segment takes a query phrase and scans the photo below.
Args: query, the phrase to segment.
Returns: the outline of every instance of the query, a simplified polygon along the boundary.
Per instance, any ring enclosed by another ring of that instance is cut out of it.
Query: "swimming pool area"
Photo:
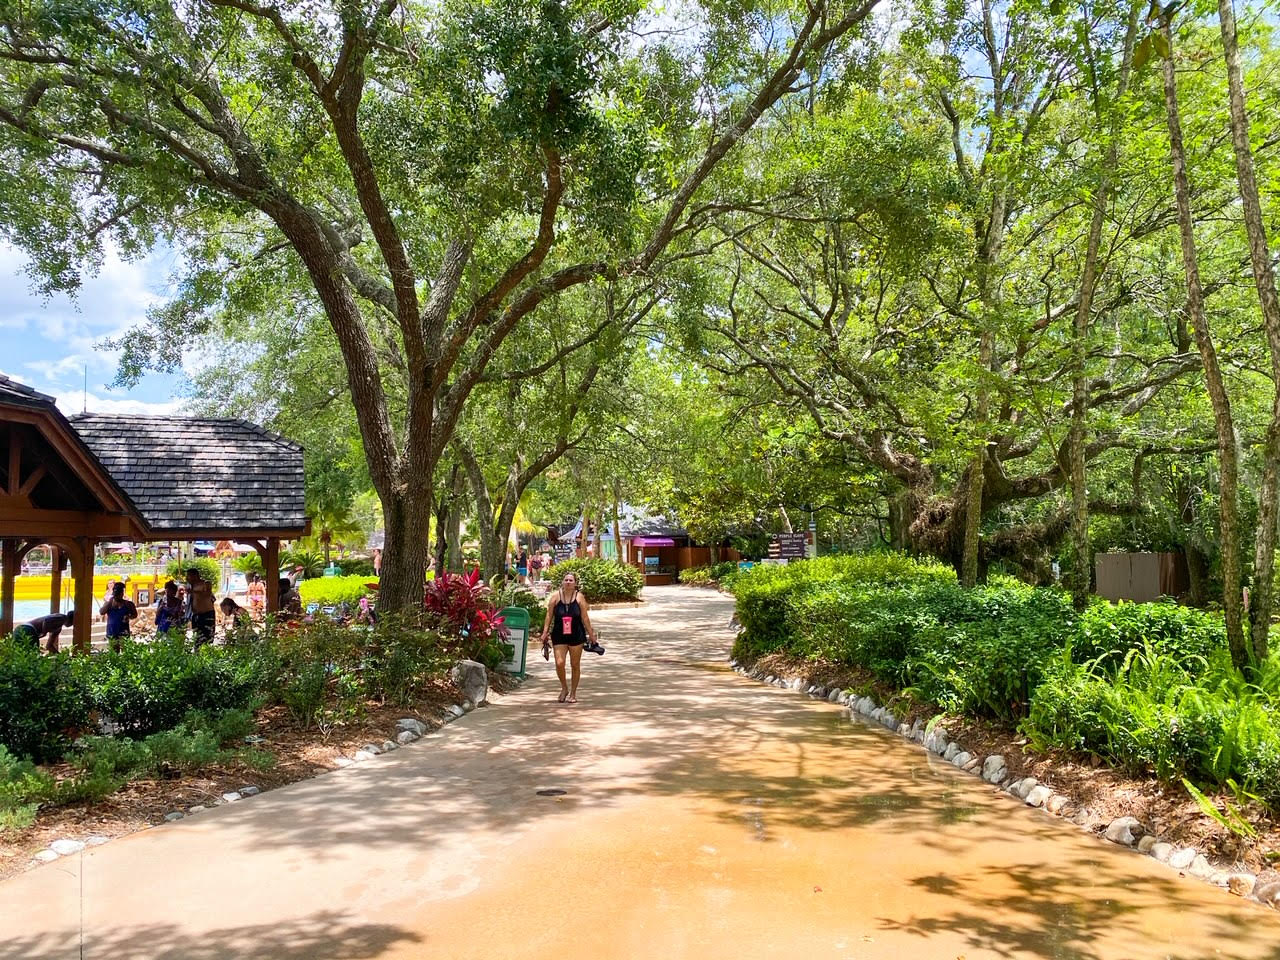
[[[50,601],[46,600],[15,600],[14,624],[25,622],[49,613]]]

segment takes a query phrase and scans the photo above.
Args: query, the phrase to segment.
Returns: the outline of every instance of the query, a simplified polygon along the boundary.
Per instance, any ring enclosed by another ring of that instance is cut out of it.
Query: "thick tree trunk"
[[[1220,508],[1219,527],[1225,627],[1233,662],[1240,666],[1249,660],[1242,626],[1239,510],[1238,505],[1238,453],[1230,399],[1227,393],[1205,309],[1190,200],[1191,196],[1178,105],[1172,31],[1166,22],[1163,31],[1169,45],[1169,55],[1163,63],[1164,92],[1184,271],[1187,284],[1187,313],[1205,373],[1206,385],[1214,415],[1219,465]],[[1193,604],[1203,605],[1204,597],[1202,554],[1187,547]]]
[[[916,502],[908,489],[887,497],[889,530],[889,545],[896,550],[906,550],[912,546],[910,528],[918,513]]]
[[[1271,617],[1278,500],[1280,496],[1280,392],[1280,306],[1255,174],[1249,135],[1249,126],[1238,46],[1236,22],[1231,0],[1217,0],[1228,80],[1231,132],[1236,164],[1238,185],[1254,277],[1272,362],[1272,372],[1275,394],[1264,447],[1263,485],[1260,492],[1256,539],[1253,587],[1250,599],[1252,658],[1258,663],[1266,658]]]
[[[409,473],[425,473],[425,482],[414,476],[407,483],[391,425],[374,347],[364,324],[362,312],[342,274],[340,262],[317,220],[299,202],[276,194],[264,207],[297,251],[317,291],[343,355],[349,388],[373,483],[382,504],[386,535],[382,561],[378,605],[382,611],[413,608],[422,602],[429,556],[428,540],[432,501],[430,481],[434,464],[414,463]],[[421,450],[429,449],[429,421],[409,424],[409,442]]]
[[[383,500],[385,540],[379,590],[378,606],[380,611],[397,611],[415,608],[422,605],[429,559],[429,524],[432,511],[431,496],[415,498],[402,496]]]

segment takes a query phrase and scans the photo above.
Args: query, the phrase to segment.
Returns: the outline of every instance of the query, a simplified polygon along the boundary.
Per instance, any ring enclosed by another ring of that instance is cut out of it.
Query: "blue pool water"
[[[21,623],[49,613],[49,600],[16,600],[14,622]]]

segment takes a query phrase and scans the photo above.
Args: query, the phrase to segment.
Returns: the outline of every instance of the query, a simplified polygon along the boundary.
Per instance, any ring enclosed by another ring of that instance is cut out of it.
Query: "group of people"
[[[519,582],[526,585],[540,582],[543,572],[550,569],[554,562],[554,556],[545,544],[540,550],[531,554],[525,546],[521,547],[516,559],[516,571]]]
[[[166,582],[162,594],[156,599],[155,612],[156,633],[161,633],[183,628],[190,623],[197,649],[213,641],[217,626],[213,585],[204,579],[198,567],[191,567],[186,572],[184,589],[180,592],[178,584],[172,578]],[[126,584],[122,581],[111,583],[109,594],[99,611],[106,621],[106,638],[112,650],[121,650],[124,639],[131,636],[131,623],[140,616],[133,601],[125,596]]]
[[[183,587],[170,578],[154,605],[156,634],[183,629],[190,625],[196,649],[213,642],[217,627],[217,609],[224,615],[228,631],[251,628],[255,615],[266,611],[266,585],[257,574],[250,574],[248,586],[249,610],[229,596],[216,603],[213,586],[202,576],[198,567],[187,569]],[[112,651],[120,651],[125,639],[132,635],[131,624],[140,617],[136,604],[126,596],[126,581],[109,582],[107,594],[97,613],[106,621],[106,638]],[[75,609],[62,613],[51,613],[20,624],[14,629],[14,638],[25,640],[38,648],[42,642],[49,653],[59,652],[61,631],[75,624]],[[288,576],[279,579],[280,611],[287,618],[303,617],[301,597],[293,581]]]

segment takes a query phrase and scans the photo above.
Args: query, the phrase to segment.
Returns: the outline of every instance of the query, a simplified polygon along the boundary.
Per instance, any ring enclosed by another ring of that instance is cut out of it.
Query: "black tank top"
[[[568,603],[558,599],[553,614],[552,632],[554,640],[569,640],[573,642],[585,642],[585,630],[582,622],[580,607],[576,599]],[[564,621],[566,617],[570,618],[570,631],[566,633],[564,629]]]

